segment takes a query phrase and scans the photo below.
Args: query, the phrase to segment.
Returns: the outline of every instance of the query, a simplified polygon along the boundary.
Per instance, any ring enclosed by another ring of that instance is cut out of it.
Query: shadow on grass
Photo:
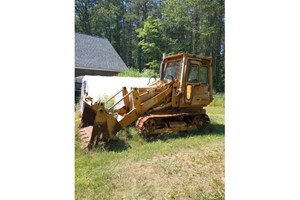
[[[224,135],[225,133],[225,125],[223,124],[210,124],[207,131],[206,129],[204,132],[204,134],[217,134]]]
[[[147,136],[143,138],[148,142],[150,142],[160,140],[165,141],[175,139],[184,138],[199,135],[224,135],[225,133],[225,125],[223,124],[211,124],[204,130],[197,130],[189,131],[175,132],[167,133],[162,135],[156,136]]]
[[[210,135],[224,135],[225,133],[225,125],[223,124],[210,124],[206,129],[201,131],[199,130],[188,131],[176,132],[172,132],[157,136],[149,136],[143,137],[146,142],[152,142],[160,140],[162,141],[166,141],[176,139],[189,137],[193,136]],[[106,146],[98,147],[96,148],[102,149],[106,151],[110,151],[119,152],[125,151],[131,148],[131,147],[128,142],[128,138],[130,140],[132,137],[127,136],[126,138],[121,138],[121,139],[117,137],[113,139],[104,145]]]
[[[132,147],[125,141],[125,140],[117,138],[114,139],[110,141],[106,144],[105,143],[104,149],[108,151],[121,152],[126,150]]]

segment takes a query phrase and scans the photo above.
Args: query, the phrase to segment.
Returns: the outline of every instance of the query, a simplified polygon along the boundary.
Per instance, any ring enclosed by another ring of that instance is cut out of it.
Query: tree
[[[145,22],[142,28],[138,28],[136,31],[138,34],[138,38],[142,39],[141,40],[138,44],[141,48],[145,56],[146,65],[152,69],[157,70],[158,70],[161,60],[161,56],[162,52],[159,46],[159,37],[161,33],[162,29],[162,24],[160,20],[161,19],[155,19],[151,16],[149,16]]]
[[[162,52],[168,55],[184,52],[213,57],[214,85],[216,91],[224,91],[225,59],[225,33],[224,29],[225,23],[224,0],[121,0],[75,0],[75,30],[87,34],[107,38],[128,66],[139,69],[140,73],[145,68],[157,69],[161,60]]]
[[[98,2],[98,0],[75,0],[75,30],[79,32],[82,32],[87,34],[91,34],[90,16],[90,12],[91,8],[95,6]]]

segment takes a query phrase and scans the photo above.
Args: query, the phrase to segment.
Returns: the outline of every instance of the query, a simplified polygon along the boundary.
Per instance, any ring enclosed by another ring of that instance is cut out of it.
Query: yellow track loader
[[[151,84],[146,87],[134,87],[129,90],[124,86],[118,93],[114,95],[105,102],[93,102],[92,98],[88,96],[83,97],[83,110],[79,132],[80,136],[84,143],[84,147],[89,149],[101,143],[106,143],[116,135],[122,128],[127,127],[134,123],[139,134],[144,135],[153,135],[176,131],[183,131],[197,129],[201,129],[207,126],[210,120],[204,108],[212,102],[213,98],[212,63],[212,59],[209,57],[198,56],[185,53],[169,56],[163,58],[160,68],[160,79]],[[108,108],[104,107],[118,95],[123,96],[110,107]]]

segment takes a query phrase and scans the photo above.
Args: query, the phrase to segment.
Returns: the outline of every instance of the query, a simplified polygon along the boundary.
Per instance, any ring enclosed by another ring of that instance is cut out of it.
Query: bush
[[[106,94],[102,95],[103,96],[99,95],[98,100],[98,102],[103,102],[104,103],[112,96],[109,96]],[[115,101],[116,100],[112,99],[108,102],[107,103],[106,105],[105,103],[105,108],[107,109],[111,107],[113,104],[114,106]]]
[[[154,77],[159,77],[159,74],[154,71],[155,70],[149,69],[144,69],[142,73],[142,77],[151,77],[156,76]]]
[[[221,107],[225,107],[225,94],[223,93],[215,93],[213,96],[214,100],[211,102],[210,106],[214,106],[216,107],[220,106]]]
[[[156,72],[154,71],[156,70],[150,69],[145,69],[141,72],[140,73],[138,69],[130,68],[127,70],[125,70],[119,73],[118,76],[123,77],[150,77],[154,76],[159,77],[158,73]]]
[[[141,77],[141,74],[137,69],[131,68],[128,69],[123,71],[119,73],[118,72],[118,76],[123,77]]]

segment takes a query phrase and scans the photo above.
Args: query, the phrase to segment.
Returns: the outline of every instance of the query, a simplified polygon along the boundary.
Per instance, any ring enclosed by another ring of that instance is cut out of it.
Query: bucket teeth
[[[93,126],[86,126],[88,127],[80,128],[79,131],[79,135],[82,141],[83,141],[83,145],[82,148],[84,148],[88,147],[91,139],[93,128]]]
[[[105,138],[103,133],[98,126],[92,127],[94,126],[87,126],[89,127],[80,128],[79,131],[79,135],[81,139],[83,142],[82,148],[85,148],[92,149],[93,147],[106,142],[106,138]]]

